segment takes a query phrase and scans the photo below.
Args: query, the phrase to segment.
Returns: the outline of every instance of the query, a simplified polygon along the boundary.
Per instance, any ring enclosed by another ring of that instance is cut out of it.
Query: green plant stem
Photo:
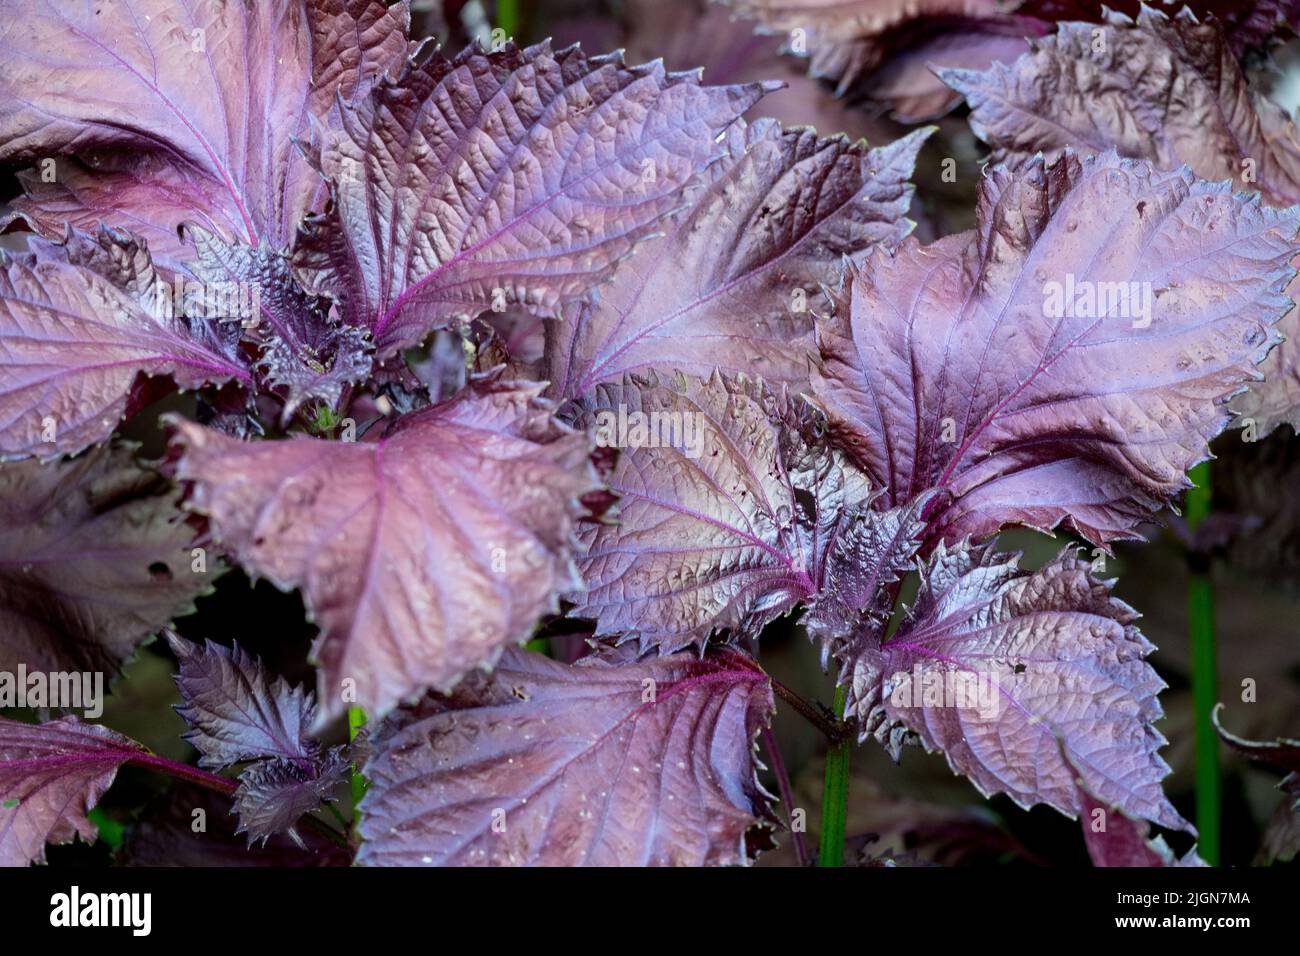
[[[818,865],[820,867],[839,867],[843,865],[847,806],[848,778],[851,740],[843,739],[830,746],[826,759]],[[848,687],[842,684],[836,691],[834,708],[837,718],[843,719]]]
[[[1214,593],[1208,557],[1194,553],[1188,583],[1188,606],[1192,670],[1192,685],[1195,720],[1195,776],[1196,822],[1199,833],[1199,853],[1210,865],[1219,865],[1220,855],[1221,778],[1217,737],[1212,722],[1212,713],[1218,699]],[[1210,462],[1205,462],[1193,469],[1190,476],[1195,485],[1186,496],[1186,521],[1193,532],[1209,514],[1211,506]]]
[[[360,814],[359,805],[368,787],[368,782],[359,769],[354,757],[351,769],[352,826],[354,833],[360,821]],[[349,706],[348,714],[349,742],[354,744],[361,729],[367,723],[367,716],[364,710],[358,706]]]
[[[497,0],[496,8],[497,24],[508,36],[512,38],[520,23],[520,8],[519,0]]]

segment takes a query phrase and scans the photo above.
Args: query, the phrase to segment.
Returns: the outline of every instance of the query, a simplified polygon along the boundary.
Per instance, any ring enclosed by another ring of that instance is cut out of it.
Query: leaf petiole
[[[238,781],[150,753],[141,753],[131,757],[126,763],[160,772],[196,785],[233,797],[239,785]],[[350,849],[347,838],[323,821],[311,815],[305,815],[300,820],[319,834],[342,848]]]
[[[798,826],[795,817],[796,809],[794,803],[793,791],[775,735],[770,728],[764,728],[761,733],[772,764],[772,769],[777,781],[781,799],[786,808],[787,823],[798,862],[800,867],[808,867],[810,860],[802,828]]]
[[[785,685],[768,675],[775,694],[820,731],[833,743],[847,738],[850,734],[850,728],[841,720],[837,720],[833,714],[825,713],[824,705],[815,704],[807,700]]]

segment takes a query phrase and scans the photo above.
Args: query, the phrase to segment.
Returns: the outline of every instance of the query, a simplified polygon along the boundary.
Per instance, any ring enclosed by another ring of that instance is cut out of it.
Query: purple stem
[[[141,753],[132,755],[128,763],[166,774],[232,797],[239,786],[238,781],[150,753]],[[350,849],[347,838],[318,818],[308,814],[301,818],[302,823],[341,847]]]
[[[794,691],[768,674],[768,678],[775,693],[810,723],[824,734],[831,743],[836,743],[849,735],[849,728],[844,722],[832,720],[826,716],[814,705],[806,700]]]
[[[150,753],[133,756],[129,763],[167,774],[227,795],[233,795],[238,787],[238,781],[215,774]]]
[[[808,867],[811,862],[802,832],[794,827],[793,814],[795,809],[791,783],[775,737],[770,728],[764,728],[762,732],[764,743],[772,763],[772,770],[777,779],[781,799],[787,810],[787,824],[791,834],[797,859],[800,867]]]

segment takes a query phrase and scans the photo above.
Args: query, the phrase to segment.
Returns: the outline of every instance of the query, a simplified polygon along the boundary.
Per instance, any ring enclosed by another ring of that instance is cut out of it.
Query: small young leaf
[[[334,791],[346,775],[349,764],[340,746],[321,754],[319,744],[308,735],[318,713],[313,695],[274,676],[236,644],[229,648],[210,642],[195,645],[169,632],[168,640],[181,665],[177,683],[185,703],[176,708],[191,729],[183,736],[200,751],[199,765],[215,769],[250,760],[257,761],[242,771],[233,809],[241,819],[237,833],[247,833],[249,844],[259,840],[264,845],[273,834],[284,832],[303,850],[306,845],[294,826],[300,817],[319,808],[323,800],[334,800]]]
[[[248,840],[237,832],[237,820],[232,815],[232,798],[209,789],[178,783],[145,807],[128,831],[116,858],[118,865],[152,867],[243,867],[264,866],[287,867],[350,866],[350,853],[313,831],[304,829],[300,838],[309,847],[305,852],[288,834],[271,836],[264,845],[250,846]]]
[[[236,832],[246,834],[250,846],[259,840],[264,847],[273,834],[285,833],[304,851],[307,845],[295,826],[301,817],[318,809],[324,801],[336,800],[338,787],[348,776],[351,765],[341,746],[328,751],[323,758],[310,764],[278,758],[256,762],[240,775],[240,785],[235,797],[235,810],[241,822]]]
[[[289,685],[285,679],[274,675],[236,644],[228,648],[208,641],[200,645],[168,632],[167,639],[181,666],[176,681],[184,702],[176,708],[190,729],[183,735],[200,753],[199,766],[211,769],[223,768],[243,761],[269,757],[305,764],[316,761],[320,747],[308,734],[316,718],[316,704],[312,693]]]
[[[255,366],[260,385],[267,391],[282,389],[286,397],[281,421],[288,421],[299,406],[318,400],[333,408],[339,401],[345,386],[366,380],[373,367],[368,331],[332,319],[327,300],[304,293],[294,276],[286,255],[265,245],[255,249],[239,242],[229,243],[193,225],[185,230],[196,246],[190,272],[206,283],[242,283],[245,288],[255,289],[258,311],[250,316],[230,316],[235,319],[251,319],[257,324],[247,336],[262,352]]]

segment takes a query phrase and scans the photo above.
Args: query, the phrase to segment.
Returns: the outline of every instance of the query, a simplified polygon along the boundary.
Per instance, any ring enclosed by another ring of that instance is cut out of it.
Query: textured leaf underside
[[[773,704],[770,682],[749,657],[730,649],[703,657],[691,652],[620,665],[597,659],[567,666],[526,651],[510,650],[490,677],[475,675],[448,699],[430,698],[411,711],[399,712],[376,732],[365,772],[372,785],[361,805],[363,845],[357,861],[364,865],[471,865],[600,866],[737,864],[746,861],[745,832],[766,816],[767,796],[756,782],[755,737],[769,722]]]

